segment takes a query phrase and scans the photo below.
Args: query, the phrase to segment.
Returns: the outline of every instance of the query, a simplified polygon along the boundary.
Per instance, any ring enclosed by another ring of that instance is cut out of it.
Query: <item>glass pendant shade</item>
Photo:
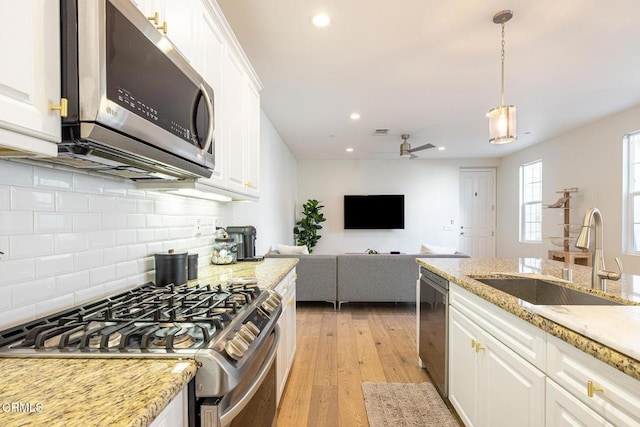
[[[514,105],[503,105],[490,110],[487,115],[489,119],[489,140],[491,144],[500,144],[511,143],[517,139],[516,126],[516,115],[517,107]]]

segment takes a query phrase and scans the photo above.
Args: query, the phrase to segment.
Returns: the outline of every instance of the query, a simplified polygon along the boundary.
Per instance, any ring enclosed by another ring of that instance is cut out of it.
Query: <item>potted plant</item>
[[[322,229],[320,223],[326,220],[320,211],[324,206],[319,204],[320,202],[310,198],[303,206],[303,218],[297,222],[293,230],[297,245],[306,245],[310,253],[312,253],[315,246],[321,237],[318,233],[318,230]]]

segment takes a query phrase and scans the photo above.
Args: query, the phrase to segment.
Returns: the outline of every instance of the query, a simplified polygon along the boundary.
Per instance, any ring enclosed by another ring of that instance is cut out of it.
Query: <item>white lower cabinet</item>
[[[181,390],[154,420],[149,425],[149,427],[188,427],[188,415],[187,404],[188,394],[186,388]]]
[[[541,426],[544,422],[545,375],[539,370],[483,330],[452,306],[450,312],[449,335],[451,348],[449,366],[449,399],[467,426]]]
[[[449,335],[449,400],[466,426],[492,426],[640,426],[640,382],[618,370],[458,286],[450,283]]]
[[[613,426],[608,422],[569,393],[552,380],[547,377],[546,398],[546,425],[556,427],[596,426]]]
[[[276,362],[276,369],[277,403],[279,404],[294,358],[297,344],[296,335],[296,271],[294,268],[280,283],[275,289],[283,297],[282,302],[283,309],[278,322],[280,329],[280,341],[278,346]]]

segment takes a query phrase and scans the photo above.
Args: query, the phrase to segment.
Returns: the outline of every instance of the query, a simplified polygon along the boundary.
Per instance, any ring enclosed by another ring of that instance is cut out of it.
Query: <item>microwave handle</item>
[[[203,84],[200,84],[199,89],[205,101],[206,106],[207,110],[208,120],[208,128],[204,145],[201,150],[206,153],[213,141],[215,125],[214,120],[214,112],[213,103],[206,89]],[[196,111],[194,111],[193,114],[195,120]]]

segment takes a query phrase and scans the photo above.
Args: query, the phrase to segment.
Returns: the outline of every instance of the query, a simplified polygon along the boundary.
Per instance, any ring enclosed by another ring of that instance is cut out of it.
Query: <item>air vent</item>
[[[374,135],[377,136],[384,136],[388,135],[389,129],[387,128],[378,128],[374,130]]]

